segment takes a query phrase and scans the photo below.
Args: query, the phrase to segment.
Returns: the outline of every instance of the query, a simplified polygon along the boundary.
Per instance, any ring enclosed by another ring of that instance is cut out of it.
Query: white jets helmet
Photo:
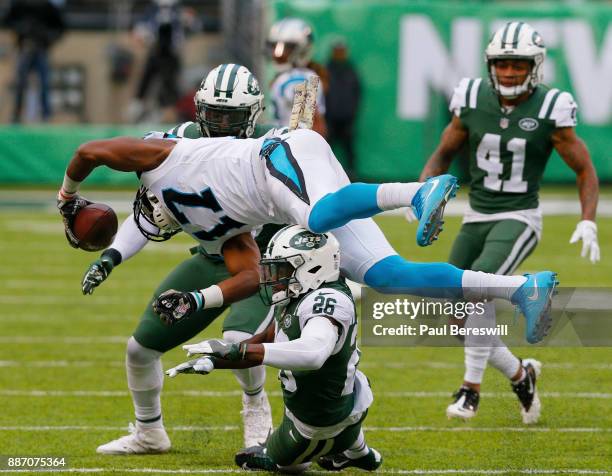
[[[221,64],[212,70],[202,82],[194,97],[197,121],[204,136],[212,137],[233,136],[241,138],[249,137],[253,134],[257,120],[264,108],[263,104],[264,96],[261,91],[257,78],[245,67],[237,64]]]
[[[311,232],[299,225],[291,225],[280,230],[271,238],[260,264],[262,269],[260,289],[260,295],[263,301],[268,305],[280,303],[320,287],[323,283],[335,281],[339,278],[340,255],[339,244],[336,238],[330,233],[317,234]]]
[[[272,25],[267,41],[267,46],[275,65],[279,71],[287,70],[293,67],[305,67],[310,61],[312,54],[312,47],[314,38],[312,29],[308,23],[301,19],[297,18],[285,18]]]
[[[508,23],[495,32],[485,51],[485,58],[490,79],[493,86],[499,95],[510,99],[517,97],[526,92],[531,91],[543,81],[543,65],[546,53],[546,49],[541,36],[527,23],[514,21]],[[528,60],[532,62],[531,70],[523,84],[511,87],[502,86],[499,82],[494,67],[495,61],[502,59],[513,59]]]

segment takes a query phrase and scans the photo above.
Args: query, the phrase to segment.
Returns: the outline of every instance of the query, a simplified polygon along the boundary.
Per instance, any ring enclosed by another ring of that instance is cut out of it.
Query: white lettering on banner
[[[451,23],[451,48],[446,47],[440,33],[431,18],[425,15],[405,15],[400,19],[398,98],[397,111],[401,119],[422,119],[428,116],[431,91],[449,96],[461,77],[480,77],[484,70],[483,23],[477,18],[459,18]],[[562,47],[570,81],[579,107],[581,121],[587,124],[604,124],[612,121],[612,23],[608,27],[599,51],[590,25],[586,20],[522,19],[528,21],[542,36],[549,52]],[[544,80],[546,84],[554,84],[556,80],[556,64],[549,54],[544,65]],[[517,18],[495,19],[487,28],[491,33],[506,23]]]
[[[564,22],[563,29],[563,37],[566,60],[575,92],[581,118],[585,123],[594,124],[601,124],[609,122],[612,118],[612,22],[608,27],[598,58],[592,29],[586,21],[580,20],[569,20]]]
[[[482,26],[480,20],[468,18],[457,19],[452,23],[451,44],[451,55],[447,50],[431,19],[424,15],[406,15],[400,20],[398,114],[402,119],[422,119],[428,114],[430,89],[449,95],[461,77],[479,75],[482,58]]]

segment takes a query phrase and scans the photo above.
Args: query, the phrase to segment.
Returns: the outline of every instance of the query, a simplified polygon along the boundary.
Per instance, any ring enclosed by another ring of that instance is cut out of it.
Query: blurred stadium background
[[[175,448],[171,454],[153,458],[104,458],[94,454],[95,447],[113,436],[133,417],[122,365],[124,346],[150,293],[164,273],[186,256],[189,241],[185,236],[158,246],[125,264],[91,297],[80,296],[79,283],[83,272],[96,255],[73,250],[66,245],[54,197],[73,149],[86,140],[165,129],[186,117],[195,88],[212,67],[223,62],[237,61],[255,71],[265,89],[273,73],[264,53],[264,42],[270,23],[285,16],[300,16],[312,24],[315,34],[315,61],[326,64],[332,43],[344,39],[363,83],[363,95],[357,125],[357,177],[366,180],[415,180],[449,119],[446,100],[460,77],[485,75],[483,53],[489,34],[508,19],[528,20],[542,35],[548,49],[545,82],[572,92],[580,107],[578,133],[587,144],[603,185],[598,223],[603,262],[593,266],[567,243],[580,214],[573,172],[555,155],[548,164],[544,191],[545,229],[543,241],[521,271],[548,268],[558,270],[563,284],[574,286],[612,286],[612,123],[612,1],[582,1],[324,0],[183,0],[178,3],[189,29],[181,48],[180,101],[161,111],[152,104],[141,120],[134,121],[130,109],[147,54],[147,37],[137,26],[152,2],[145,0],[55,0],[65,15],[66,31],[50,51],[52,117],[42,122],[35,77],[25,98],[21,124],[12,124],[16,52],[12,31],[0,29],[0,210],[2,267],[0,362],[0,455],[67,455],[73,468],[97,473],[230,472],[233,452],[240,446],[240,395],[231,375],[218,372],[204,382],[193,379],[167,383],[164,395],[165,417]],[[365,349],[362,366],[372,381],[377,400],[368,419],[368,438],[386,457],[384,469],[417,474],[558,474],[608,474],[612,465],[612,351],[608,349],[523,349],[519,354],[544,360],[543,394],[544,416],[538,427],[524,428],[506,382],[493,371],[487,374],[480,416],[467,424],[445,421],[444,410],[462,375],[461,349]],[[423,251],[412,245],[415,228],[400,217],[380,217],[379,222],[400,253],[417,260],[445,260],[459,226],[464,194],[450,208],[449,224],[437,245]],[[83,189],[87,197],[109,203],[124,215],[130,208],[136,178],[97,169]],[[269,371],[268,386],[277,423],[282,405],[273,371]],[[183,359],[177,349],[163,358],[166,367]],[[9,10],[11,0],[0,0],[0,17]],[[219,336],[217,324],[205,336]],[[460,160],[453,171],[462,176]]]

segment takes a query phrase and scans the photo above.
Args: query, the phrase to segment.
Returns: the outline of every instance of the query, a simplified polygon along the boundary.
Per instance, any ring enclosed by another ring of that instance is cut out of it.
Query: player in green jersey
[[[546,164],[554,148],[576,175],[583,216],[569,242],[583,241],[582,256],[588,255],[593,264],[600,259],[595,219],[598,196],[598,179],[586,146],[575,132],[577,107],[570,93],[542,85],[543,65],[546,51],[541,36],[525,22],[509,22],[494,34],[485,52],[489,81],[481,79],[463,79],[455,90],[450,103],[452,120],[443,133],[440,143],[428,161],[421,175],[421,179],[447,172],[454,155],[466,144],[469,155],[470,186],[469,208],[464,217],[462,227],[453,245],[449,262],[461,268],[500,274],[512,274],[536,247],[542,233],[542,216],[538,201],[538,193]],[[465,373],[463,385],[455,395],[455,400],[447,409],[448,417],[472,418],[478,409],[480,386],[487,361],[509,378],[521,405],[521,412],[524,423],[536,423],[540,414],[540,403],[536,388],[536,379],[542,364],[532,359],[521,360],[514,356],[498,337],[469,336],[465,340]],[[487,309],[488,326],[495,318],[494,303],[489,303]],[[472,318],[464,325],[477,327],[477,319]]]
[[[265,303],[273,304],[274,320],[265,331],[238,344],[214,339],[183,347],[188,353],[199,357],[167,371],[169,376],[185,373],[209,374],[215,368],[243,368],[265,364],[281,369],[279,376],[285,407],[283,421],[263,445],[246,448],[236,454],[236,462],[242,469],[293,472],[304,471],[314,459],[326,470],[340,470],[349,466],[374,471],[383,463],[380,454],[366,445],[361,425],[373,400],[368,380],[357,368],[361,356],[356,344],[357,324],[355,305],[350,290],[339,274],[340,254],[338,241],[331,233],[315,234],[296,224],[280,230],[272,239],[261,262],[262,270],[260,294]]]
[[[160,399],[163,377],[160,358],[162,354],[192,338],[205,328],[227,308],[226,304],[201,310],[180,326],[164,326],[148,302],[133,336],[128,341],[126,361],[127,376],[136,414],[136,424],[133,433],[99,447],[97,452],[105,454],[140,454],[166,452],[170,447],[170,442],[162,424]],[[233,64],[223,64],[212,70],[202,83],[194,98],[197,109],[197,122],[184,123],[168,131],[172,136],[189,138],[230,136],[249,137],[255,132],[256,122],[263,108],[263,97],[256,78],[246,67]],[[241,235],[238,239],[228,241],[223,248],[223,256],[210,256],[199,246],[191,250],[192,257],[179,264],[159,285],[153,294],[154,298],[167,289],[190,290],[196,288],[211,288],[245,270],[252,254],[247,238]],[[82,281],[83,294],[90,294],[107,278],[115,267],[135,254],[148,242],[146,234],[155,241],[169,238],[173,233],[158,233],[157,227],[147,221],[147,207],[150,214],[155,214],[156,199],[141,188],[134,217],[129,217],[123,225],[111,247],[103,252],[101,258],[90,265]],[[264,440],[272,429],[270,406],[264,389],[265,369],[261,366],[250,369],[236,370],[235,374],[244,392],[243,399],[244,441],[248,446]],[[233,304],[223,324],[224,338],[229,341],[241,341],[255,334],[260,327],[265,327],[271,316],[266,320],[269,310],[256,295]],[[267,224],[255,239],[262,253],[270,238],[281,226]],[[255,257],[256,272],[259,257]]]

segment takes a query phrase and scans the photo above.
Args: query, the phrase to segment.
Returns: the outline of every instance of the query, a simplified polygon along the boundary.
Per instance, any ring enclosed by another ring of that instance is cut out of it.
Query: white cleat
[[[243,419],[244,433],[244,447],[248,448],[259,445],[263,446],[273,428],[272,424],[271,409],[266,392],[264,389],[261,393],[255,396],[248,396],[244,393],[242,398],[243,408],[241,414]]]
[[[525,378],[516,384],[512,384],[512,389],[517,396],[521,405],[521,413],[523,424],[534,424],[539,420],[541,413],[541,404],[538,393],[536,383],[541,371],[542,363],[534,359],[526,359],[521,362],[526,374]]]
[[[171,443],[167,434],[164,428],[141,429],[138,424],[130,423],[128,427],[129,434],[98,447],[96,452],[100,454],[115,455],[156,454],[168,452],[171,447]]]
[[[479,393],[467,387],[462,386],[453,396],[454,402],[447,407],[446,414],[449,419],[454,418],[461,418],[465,420],[475,417],[478,408],[479,400]]]

